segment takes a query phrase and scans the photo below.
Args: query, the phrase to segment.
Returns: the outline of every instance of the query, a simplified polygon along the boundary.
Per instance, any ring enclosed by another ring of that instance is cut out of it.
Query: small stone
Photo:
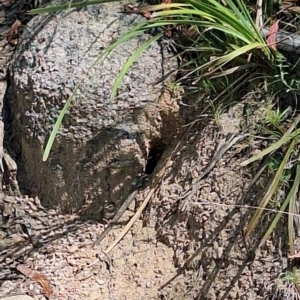
[[[68,252],[71,253],[71,254],[76,252],[77,250],[78,252],[78,246],[76,245],[74,245],[68,248]]]
[[[105,281],[102,279],[96,279],[96,281],[100,286],[104,285]]]

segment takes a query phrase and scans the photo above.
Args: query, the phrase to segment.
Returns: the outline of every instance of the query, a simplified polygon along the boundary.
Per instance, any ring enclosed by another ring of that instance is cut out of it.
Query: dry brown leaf
[[[148,12],[144,12],[143,15],[146,19],[151,19],[152,15],[152,14],[149,10]]]
[[[27,277],[31,279],[31,280],[39,283],[43,288],[43,294],[47,296],[49,299],[53,294],[54,292],[49,281],[45,275],[41,274],[38,272],[29,268],[24,265],[18,265],[17,268],[17,270]]]
[[[278,29],[279,20],[278,20],[270,27],[268,36],[266,41],[269,47],[270,48],[275,51],[277,51],[276,46],[276,36]]]
[[[18,28],[22,25],[20,21],[20,20],[17,19],[12,25],[8,34],[7,40],[9,44],[13,45],[13,46],[17,45],[18,41],[17,38],[18,32]]]

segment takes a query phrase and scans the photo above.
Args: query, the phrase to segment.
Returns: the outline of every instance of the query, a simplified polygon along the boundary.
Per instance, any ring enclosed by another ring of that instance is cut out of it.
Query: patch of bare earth
[[[77,216],[58,215],[53,211],[43,209],[37,199],[8,197],[3,195],[1,199],[2,217],[0,258],[1,256],[1,283],[0,297],[9,294],[30,294],[36,299],[46,299],[41,284],[18,272],[16,268],[22,264],[46,276],[53,288],[52,299],[209,299],[276,299],[276,280],[283,268],[280,249],[282,248],[274,237],[263,247],[255,251],[258,240],[245,241],[242,234],[247,219],[246,210],[235,205],[256,204],[261,196],[261,189],[255,187],[244,197],[255,170],[240,167],[240,163],[253,151],[245,138],[230,148],[207,176],[197,183],[197,179],[209,164],[219,146],[229,133],[237,132],[237,126],[226,126],[231,118],[236,117],[234,112],[221,121],[221,130],[211,122],[195,124],[181,140],[179,148],[174,151],[178,141],[174,142],[164,154],[156,168],[156,172],[165,167],[165,173],[141,219],[137,222],[121,242],[107,255],[103,252],[113,241],[126,223],[133,214],[134,203],[122,219],[120,228],[115,228],[103,241],[100,246],[93,250],[92,244],[103,230],[104,226],[98,223],[80,221]],[[150,185],[138,194],[135,205],[137,206],[146,198]],[[167,158],[171,159],[165,164]]]

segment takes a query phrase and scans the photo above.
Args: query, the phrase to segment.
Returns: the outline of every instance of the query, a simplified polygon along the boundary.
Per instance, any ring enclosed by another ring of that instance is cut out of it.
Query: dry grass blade
[[[295,213],[299,215],[300,211],[300,194],[298,190],[297,199],[295,202]],[[295,226],[295,231],[296,231],[298,236],[300,236],[300,217],[296,217],[294,218]]]
[[[150,200],[153,194],[156,189],[157,185],[154,185],[149,192],[146,197],[142,204],[134,215],[118,236],[114,242],[103,252],[107,254],[122,240],[122,239],[127,233],[133,225],[138,219],[143,211]],[[160,178],[159,176],[157,181],[158,181],[160,180],[163,174],[162,173]],[[159,182],[156,182],[156,183],[157,184]]]
[[[251,163],[260,159],[261,159],[268,154],[278,149],[288,142],[296,136],[300,134],[300,129],[294,130],[297,126],[300,120],[300,116],[298,116],[293,122],[290,127],[282,137],[281,139],[266,149],[255,155],[249,159],[241,163],[241,166],[246,166]]]
[[[264,208],[266,207],[272,198],[278,187],[278,185],[283,175],[284,170],[288,161],[290,157],[290,155],[294,148],[295,143],[295,139],[294,139],[288,149],[282,161],[268,190],[259,205],[259,207]],[[249,238],[250,234],[252,233],[256,226],[261,216],[263,211],[261,209],[256,211],[254,215],[251,219],[245,234],[245,239]]]
[[[257,3],[256,21],[256,25],[259,31],[260,30],[261,30],[263,26],[263,19],[262,15],[263,17],[262,8],[263,0],[258,0]]]
[[[300,167],[298,164],[297,168],[296,175],[293,186],[289,194],[290,195],[291,194],[289,202],[289,213],[293,214],[296,213],[296,201],[299,189],[300,177]],[[294,226],[295,222],[295,218],[300,218],[290,215],[288,217],[288,231],[289,241],[290,253],[292,256],[295,252],[294,248],[295,230]]]
[[[261,244],[264,244],[269,237],[272,232],[275,228],[282,215],[286,209],[289,203],[291,204],[293,198],[297,192],[300,178],[300,172],[297,171],[297,174],[293,185],[290,191],[280,209],[264,235],[262,239]],[[296,142],[296,138],[295,138],[290,145],[287,154],[292,152],[295,146]],[[288,218],[292,220],[293,220],[294,216],[294,211],[289,210]]]

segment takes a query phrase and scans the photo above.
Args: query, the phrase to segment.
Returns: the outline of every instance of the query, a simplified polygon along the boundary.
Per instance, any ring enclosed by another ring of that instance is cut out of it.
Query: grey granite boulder
[[[14,136],[20,143],[27,187],[31,194],[40,196],[45,206],[58,208],[62,212],[77,212],[98,219],[106,204],[115,203],[118,207],[129,193],[137,175],[143,171],[148,157],[149,147],[160,139],[164,123],[161,117],[158,102],[166,82],[155,84],[172,69],[176,66],[175,59],[156,42],[135,62],[130,71],[125,77],[116,97],[110,100],[110,94],[113,83],[120,70],[129,57],[151,36],[147,34],[130,40],[120,46],[103,61],[93,66],[97,58],[107,46],[139,22],[146,21],[139,15],[122,13],[124,4],[116,2],[63,12],[51,16],[44,15],[33,18],[25,29],[22,38],[22,42],[17,49],[10,69],[11,83],[8,95],[13,118]],[[48,161],[43,163],[42,158],[43,150],[55,122],[63,106],[77,84],[81,84],[79,89],[57,137]]]

